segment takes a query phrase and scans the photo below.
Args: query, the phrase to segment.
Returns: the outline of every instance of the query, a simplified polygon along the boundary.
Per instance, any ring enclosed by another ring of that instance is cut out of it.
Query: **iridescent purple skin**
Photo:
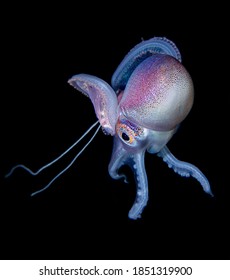
[[[102,80],[94,76],[83,74],[76,75],[68,82],[77,89],[87,95],[93,103],[96,114],[105,133],[114,136],[114,145],[111,160],[108,168],[110,176],[114,179],[125,178],[125,175],[117,173],[122,165],[127,164],[131,167],[134,173],[137,187],[136,198],[134,203],[129,213],[129,218],[134,219],[140,218],[142,212],[148,201],[148,183],[144,163],[145,152],[155,153],[165,161],[176,173],[186,177],[192,176],[198,180],[206,193],[212,194],[208,180],[198,168],[191,164],[177,160],[171,153],[166,145],[176,131],[180,123],[185,119],[192,107],[193,103],[193,82],[188,72],[181,63],[181,58],[180,53],[175,44],[166,38],[156,37],[140,43],[127,54],[115,72],[112,78],[112,87]]]
[[[157,54],[144,60],[133,72],[127,84],[119,106],[122,113],[125,116],[130,120],[141,126],[159,131],[167,131],[176,127],[188,114],[193,104],[193,84],[190,76],[182,64],[172,57],[167,55]]]

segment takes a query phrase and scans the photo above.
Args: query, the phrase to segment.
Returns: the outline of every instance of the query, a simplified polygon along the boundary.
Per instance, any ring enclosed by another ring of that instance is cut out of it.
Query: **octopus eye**
[[[118,122],[116,126],[116,130],[117,136],[118,134],[120,138],[125,144],[129,145],[133,145],[132,146],[136,144],[136,134],[134,130],[132,128],[125,124],[120,122]]]
[[[125,141],[129,142],[130,141],[130,137],[124,132],[122,134],[122,139]]]

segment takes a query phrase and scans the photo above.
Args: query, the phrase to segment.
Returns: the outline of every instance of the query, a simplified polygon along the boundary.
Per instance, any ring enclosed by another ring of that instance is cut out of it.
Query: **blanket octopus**
[[[35,172],[21,164],[14,166],[6,176],[10,176],[14,170],[20,167],[32,174],[36,175],[62,157],[80,141],[94,127],[98,124],[98,128],[90,140],[65,169],[56,176],[43,188],[33,193],[35,195],[46,189],[62,174],[66,171],[94,138],[100,127],[106,135],[113,135],[114,141],[112,155],[108,168],[110,176],[114,179],[127,178],[118,172],[122,165],[129,165],[134,173],[136,184],[136,196],[135,201],[128,215],[130,219],[140,218],[142,212],[148,201],[148,184],[144,162],[145,152],[156,154],[171,168],[180,175],[187,177],[191,176],[197,179],[206,193],[213,195],[208,181],[204,174],[195,166],[189,163],[181,161],[174,157],[166,145],[177,130],[180,124],[186,117],[192,108],[194,97],[194,87],[191,77],[181,62],[181,55],[175,44],[165,37],[154,37],[154,38],[140,42],[126,55],[112,76],[111,86],[103,80],[95,76],[87,74],[78,74],[69,79],[68,83],[83,94],[91,99],[98,121],[91,126],[86,133],[61,155]]]

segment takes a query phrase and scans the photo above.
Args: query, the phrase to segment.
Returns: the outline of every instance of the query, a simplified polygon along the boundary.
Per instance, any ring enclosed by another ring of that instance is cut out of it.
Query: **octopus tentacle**
[[[174,172],[175,172],[184,177],[187,177],[191,176],[198,180],[202,187],[204,191],[212,196],[213,196],[209,182],[205,175],[195,166],[192,164],[182,161],[179,160],[173,156],[173,155],[169,150],[167,146],[166,146],[156,155],[163,158],[163,161],[167,163],[169,168],[173,168]]]
[[[123,148],[121,143],[117,137],[116,135],[114,138],[113,150],[111,159],[109,164],[108,169],[110,176],[114,179],[122,179],[122,177],[127,184],[127,179],[125,175],[123,174],[119,174],[118,171],[120,167],[124,165],[127,160],[127,153]]]
[[[148,182],[144,164],[144,151],[141,153],[135,154],[130,158],[134,161],[133,162],[132,166],[130,161],[129,164],[132,168],[134,172],[136,183],[137,188],[135,201],[131,209],[130,210],[128,215],[130,219],[134,219],[141,218],[141,214],[148,201]]]
[[[120,179],[124,178],[125,182],[127,183],[126,175],[122,174],[119,174],[118,171],[120,167],[126,164],[130,166],[134,173],[137,188],[135,202],[130,210],[128,215],[130,219],[136,219],[141,217],[141,214],[148,201],[148,185],[147,176],[145,171],[144,160],[144,156],[145,152],[144,150],[140,153],[137,154],[129,153],[124,149],[119,139],[115,135],[112,157],[108,168],[110,176],[114,179]]]
[[[76,89],[81,92],[88,97],[89,97],[93,104],[96,115],[102,127],[104,133],[106,134],[115,135],[115,127],[117,120],[117,116],[118,118],[117,112],[118,102],[117,97],[114,91],[110,85],[101,79],[95,76],[86,74],[79,74],[74,76],[67,82]]]
[[[171,41],[164,37],[155,37],[148,40],[143,41],[135,46],[124,58],[117,68],[112,77],[111,83],[113,88],[115,91],[124,89],[131,75],[136,67],[144,60],[150,56],[157,54],[166,54],[172,56],[181,62],[181,55],[178,49],[175,44]]]

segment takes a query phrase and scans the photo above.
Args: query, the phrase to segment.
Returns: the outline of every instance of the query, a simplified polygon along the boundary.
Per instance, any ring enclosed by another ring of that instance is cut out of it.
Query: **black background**
[[[227,169],[228,140],[227,109],[229,105],[228,80],[224,75],[224,68],[227,49],[224,38],[221,34],[225,25],[215,21],[216,16],[224,17],[217,11],[199,11],[191,12],[189,5],[178,10],[169,11],[170,17],[163,11],[165,7],[153,9],[141,2],[135,11],[126,11],[120,6],[107,8],[99,13],[90,3],[88,7],[56,6],[49,8],[45,6],[15,6],[7,9],[7,18],[4,22],[2,36],[3,78],[1,100],[2,113],[1,122],[2,140],[1,151],[1,234],[2,246],[0,252],[0,259],[229,259],[229,195],[229,181]],[[173,41],[181,51],[183,63],[193,78],[195,89],[195,103],[190,113],[168,145],[173,154],[179,159],[193,163],[202,170],[209,180],[215,197],[213,198],[203,192],[198,182],[192,178],[183,178],[176,174],[159,158],[154,155],[146,154],[146,168],[149,184],[149,202],[143,213],[142,218],[135,221],[128,219],[127,215],[135,198],[135,183],[130,170],[124,168],[130,181],[129,185],[113,180],[108,173],[108,166],[112,151],[112,137],[105,136],[101,131],[72,167],[46,191],[32,198],[29,195],[43,186],[66,165],[83,146],[82,143],[61,161],[37,177],[33,177],[22,170],[18,170],[8,179],[3,178],[13,165],[22,163],[35,170],[55,158],[77,140],[96,119],[91,101],[66,83],[73,74],[86,73],[98,76],[109,83],[112,75],[118,65],[129,50],[143,39],[147,40],[155,36],[163,36]]]

